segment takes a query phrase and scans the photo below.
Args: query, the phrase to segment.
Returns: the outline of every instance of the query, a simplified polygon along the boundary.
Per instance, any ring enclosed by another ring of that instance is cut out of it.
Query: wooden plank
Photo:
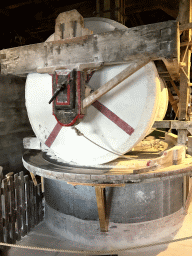
[[[126,185],[124,184],[112,184],[114,183],[110,184],[109,183],[107,184],[102,184],[88,183],[73,182],[67,182],[67,184],[69,184],[73,186],[81,185],[84,186],[92,186],[101,188],[112,187],[123,187]]]
[[[175,113],[176,117],[178,116],[178,107],[177,106],[178,100],[175,100],[170,90],[170,88],[168,88],[169,101]]]
[[[185,159],[186,149],[184,145],[177,145],[179,146],[175,146],[168,150],[164,151],[161,157],[158,157],[154,159],[149,160],[147,164],[147,166],[152,167],[159,166],[157,167],[162,168],[173,165],[177,165],[181,163]]]
[[[3,179],[2,181],[2,185],[4,198],[4,221],[5,219],[4,226],[4,238],[6,239],[3,241],[9,243],[11,241],[10,237],[9,222],[9,218],[10,206],[8,194],[8,184],[7,179]]]
[[[184,120],[188,120],[188,110],[190,99],[190,88],[188,84],[190,80],[191,52],[188,47],[187,45],[185,50],[185,48],[181,50],[181,61],[185,63],[186,65],[180,68],[180,90],[179,111],[179,120],[184,121]],[[181,24],[191,23],[192,19],[191,18],[191,11],[192,5],[191,0],[185,0],[182,2],[180,2],[179,16],[178,20]],[[185,130],[179,130],[178,133],[178,143],[181,144],[186,144],[187,135],[187,131]],[[191,30],[185,31],[182,37],[182,41],[190,42],[191,38]]]
[[[41,197],[40,193],[41,189],[41,184],[38,184],[37,187],[37,195],[36,199],[37,211],[37,223],[41,222],[40,221],[40,214],[41,210],[40,205],[41,207],[40,203],[41,205]]]
[[[106,83],[83,100],[83,108],[85,108],[89,106],[97,100],[119,84],[127,78],[129,77],[144,66],[148,64],[150,61],[150,59],[148,58],[144,58],[134,64],[129,66],[121,72]]]
[[[84,28],[84,23],[83,18],[80,13],[76,10],[71,10],[71,11],[60,13],[55,22],[55,28],[54,39],[55,41],[67,38],[79,37],[85,35],[89,35],[93,34],[93,32],[86,28]]]
[[[171,80],[172,81],[170,81],[178,97],[180,97],[180,93],[175,83]]]
[[[14,181],[15,193],[16,193],[15,197],[16,201],[15,203],[16,209],[16,215],[17,231],[17,240],[20,240],[21,238],[21,223],[20,208],[21,203],[20,200],[20,184],[18,174],[14,174]]]
[[[192,121],[187,121],[171,120],[165,120],[161,121],[155,121],[154,125],[153,123],[153,128],[166,128],[179,129],[177,130],[182,129],[186,129],[190,131],[191,131],[192,127]]]
[[[192,29],[192,23],[185,23],[187,24],[183,24],[179,26],[180,31],[184,31],[187,30]]]
[[[43,202],[44,194],[41,189],[41,186],[40,189],[40,219],[38,220],[43,221],[44,217],[44,207]]]
[[[0,184],[3,178],[3,168],[4,167],[0,166]]]
[[[31,211],[30,198],[29,183],[29,179],[28,175],[26,175],[24,176],[25,190],[25,196],[26,212],[26,219],[27,229],[27,233],[30,232],[31,228]]]
[[[170,128],[171,126],[171,120],[164,120],[162,121],[155,121],[153,125],[153,128]]]
[[[162,58],[163,61],[173,81],[175,80],[179,80],[180,76],[179,67],[180,67],[179,63],[180,65],[180,38],[179,23],[177,23],[177,35],[175,39],[176,41],[175,40],[177,51],[177,58]]]
[[[33,196],[34,190],[33,183],[30,179],[29,184],[30,192],[30,196],[29,201],[30,199],[31,213],[31,218],[28,220],[31,222],[31,226],[33,229],[34,225],[34,194]]]
[[[37,186],[37,181],[35,176],[31,171],[30,174],[34,185]]]
[[[37,219],[38,220],[37,214],[38,216],[37,209],[37,186],[33,186],[33,194],[34,198],[33,201],[34,215],[34,225],[35,227],[38,223]]]
[[[169,142],[175,145],[177,144],[177,142],[178,136],[172,133],[166,133],[165,136],[165,141]]]
[[[104,192],[104,188],[99,187],[95,186],[95,190],[97,203],[98,212],[100,225],[100,231],[102,232],[106,232],[108,231],[108,227],[106,219],[106,214],[105,203]]]
[[[171,59],[162,58],[163,61],[172,80],[179,80],[180,76],[179,71],[179,58]],[[178,49],[181,46],[177,46]]]
[[[187,199],[189,192],[189,176],[184,176],[183,179],[183,204],[184,208],[186,205]]]
[[[20,211],[21,209],[21,225],[22,227],[21,232],[21,236],[23,236],[27,234],[26,218],[25,211],[25,195],[24,180],[23,172],[21,172],[19,173],[20,181],[20,192],[21,206]]]
[[[2,187],[1,189],[2,185],[2,183],[0,180],[0,242],[4,242],[3,233],[3,222],[2,207],[2,193],[3,195],[2,191]]]
[[[188,46],[192,46],[192,41],[188,42],[183,42],[179,45],[182,47]]]
[[[112,64],[125,63],[146,57],[149,57],[153,59],[169,59],[178,58],[177,45],[178,30],[177,30],[177,21],[169,21],[165,22],[152,24],[131,28],[124,30],[116,30],[109,32],[96,35],[92,35],[69,39],[23,46],[14,48],[1,50],[0,55],[5,54],[6,58],[1,60],[1,74],[25,74],[33,72],[46,72],[44,73],[54,72],[54,70],[68,67],[69,68],[80,67],[82,63],[84,68],[89,68],[92,64],[98,66],[99,64],[108,65]]]
[[[15,243],[16,242],[16,238],[15,223],[16,219],[15,208],[15,198],[14,187],[13,178],[11,175],[9,178],[10,195],[10,219],[12,239],[12,243]]]
[[[44,177],[41,176],[41,188],[43,194],[45,190],[44,187]]]
[[[187,214],[188,212],[192,197],[192,185],[189,189],[189,194],[188,192],[187,198],[185,202],[184,208]],[[184,198],[186,198],[186,194],[185,193]],[[185,184],[185,181],[184,182]]]

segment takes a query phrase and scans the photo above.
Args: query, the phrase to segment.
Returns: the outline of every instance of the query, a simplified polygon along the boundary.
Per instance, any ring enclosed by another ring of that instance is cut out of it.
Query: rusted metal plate
[[[126,63],[145,56],[150,57],[154,60],[163,58],[170,59],[178,58],[178,30],[176,21],[169,21],[165,22],[152,24],[131,28],[127,30],[115,30],[110,32],[93,35],[84,36],[76,38],[36,44],[1,50],[0,55],[6,57],[1,60],[1,74],[25,74],[33,72],[52,73],[57,69],[74,67],[83,69],[91,65],[94,66],[115,64]]]

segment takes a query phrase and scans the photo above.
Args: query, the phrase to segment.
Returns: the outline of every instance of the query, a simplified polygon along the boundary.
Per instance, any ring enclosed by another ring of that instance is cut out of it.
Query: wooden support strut
[[[99,187],[95,187],[96,198],[97,202],[98,211],[100,226],[100,231],[103,232],[107,232],[108,230],[108,225],[106,219],[106,213],[105,196],[105,192],[104,190],[106,189]]]
[[[188,46],[191,40],[191,29],[188,28],[188,30],[184,32],[182,36],[182,40],[187,42],[186,49],[181,48],[181,58],[183,63],[184,61],[185,65],[186,66],[181,67],[180,71],[180,90],[179,111],[179,120],[182,121],[190,119],[190,121],[192,116],[191,113],[191,97],[190,92],[191,90],[189,85],[190,81],[190,77],[191,57],[191,51]],[[187,28],[186,24],[188,24],[192,22],[192,0],[184,0],[180,2],[178,20],[181,24],[179,28],[184,30]],[[180,129],[182,130],[178,130],[178,144],[180,144],[185,145],[187,140],[187,135],[188,131],[184,129]],[[189,177],[185,176],[183,182],[183,199],[184,205],[187,198],[189,190]]]
[[[98,89],[83,100],[83,108],[85,108],[89,106],[97,100],[119,84],[127,78],[129,77],[144,66],[148,64],[150,61],[149,57],[145,59],[143,61],[143,59],[137,62],[133,65],[131,65],[129,66],[113,78]]]
[[[182,63],[186,64],[185,65],[180,67],[180,89],[179,110],[179,120],[181,121],[188,120],[188,112],[190,101],[190,85],[189,87],[190,79],[190,69],[191,63],[190,65],[191,52],[188,47],[191,39],[191,31],[189,30],[184,32],[182,36],[182,41],[186,41],[186,48],[181,48],[181,57]],[[180,7],[179,11],[178,20],[181,24],[179,29],[184,29],[185,25],[191,22],[191,0],[185,0],[181,2],[180,3]],[[186,144],[187,134],[187,130],[182,130],[182,129],[178,131],[178,143],[181,144]]]

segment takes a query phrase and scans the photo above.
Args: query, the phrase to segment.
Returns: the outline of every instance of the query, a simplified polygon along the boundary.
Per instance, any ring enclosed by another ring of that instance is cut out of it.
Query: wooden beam
[[[184,209],[186,207],[187,209],[186,205],[187,206],[186,202],[187,204],[187,199],[189,192],[189,176],[184,176],[183,179],[183,203]]]
[[[102,86],[83,100],[83,108],[85,108],[89,106],[97,100],[119,84],[127,78],[129,77],[144,66],[148,64],[150,61],[150,59],[148,58],[146,59],[142,59],[134,64],[129,66],[117,75]]]
[[[188,120],[188,111],[190,100],[190,88],[188,84],[189,84],[190,80],[191,52],[188,47],[185,49],[181,49],[181,61],[185,63],[186,65],[180,68],[180,90],[179,111],[179,120],[184,121],[184,120]],[[192,1],[190,0],[182,0],[184,1],[180,1],[178,20],[181,24],[180,26],[184,24],[187,24],[192,22],[191,11],[192,5]],[[187,130],[179,130],[178,133],[178,143],[181,144],[186,144],[187,134]],[[188,30],[184,32],[182,36],[182,40],[185,41],[189,42],[191,39],[191,30]]]
[[[186,23],[188,24],[183,24],[179,26],[180,31],[184,31],[187,30],[192,29],[192,23]]]
[[[173,81],[172,80],[170,81],[178,97],[180,97],[180,93],[177,87]]]
[[[177,106],[178,100],[175,100],[169,88],[168,89],[169,101],[175,113],[176,117],[178,116],[178,107]]]
[[[161,121],[155,121],[154,125],[153,123],[153,128],[169,128],[181,130],[183,129],[188,130],[191,132],[192,128],[192,121],[187,121],[171,120],[165,120]]]
[[[96,198],[97,202],[98,211],[100,226],[100,231],[102,232],[106,232],[108,231],[108,227],[106,219],[106,216],[105,201],[104,188],[99,187],[95,187]]]
[[[71,181],[67,182],[67,184],[69,184],[73,186],[81,185],[82,186],[91,186],[103,188],[110,187],[124,187],[125,185],[124,183],[120,184],[111,183],[110,185],[110,183],[104,184],[90,183],[74,182],[69,182]]]
[[[47,73],[53,73],[56,69],[67,68],[74,68],[81,69],[97,66],[100,64],[109,65],[124,63],[147,57],[154,59],[178,59],[177,44],[178,31],[177,29],[177,21],[170,21],[131,28],[127,30],[116,30],[109,32],[96,35],[92,35],[75,38],[24,46],[8,49],[0,50],[0,56],[4,56],[1,62],[1,74],[8,74],[21,75],[34,72]]]

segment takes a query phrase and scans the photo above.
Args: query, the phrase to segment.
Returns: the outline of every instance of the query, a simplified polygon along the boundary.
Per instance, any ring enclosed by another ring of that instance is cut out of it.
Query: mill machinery
[[[109,19],[96,17],[85,19],[75,10],[60,14],[56,20],[55,32],[43,43],[1,50],[1,73],[27,76],[25,94],[26,106],[30,123],[36,137],[24,138],[24,146],[27,150],[23,157],[23,164],[33,177],[38,175],[44,178],[45,192],[45,221],[49,228],[62,237],[103,250],[121,249],[130,245],[145,243],[150,239],[154,241],[176,231],[181,225],[187,205],[188,183],[191,170],[191,123],[188,108],[190,93],[187,91],[190,83],[188,64],[190,42],[186,38],[180,43],[180,37],[189,31],[189,24],[179,25],[178,21],[170,21],[130,28]],[[175,120],[163,121],[168,107],[169,100],[175,110]],[[148,136],[154,129],[168,128],[163,137]],[[177,90],[177,82],[180,81],[180,96],[174,99],[171,90],[171,85]],[[178,130],[178,136],[170,132],[171,128]],[[188,155],[185,155],[188,141]]]

